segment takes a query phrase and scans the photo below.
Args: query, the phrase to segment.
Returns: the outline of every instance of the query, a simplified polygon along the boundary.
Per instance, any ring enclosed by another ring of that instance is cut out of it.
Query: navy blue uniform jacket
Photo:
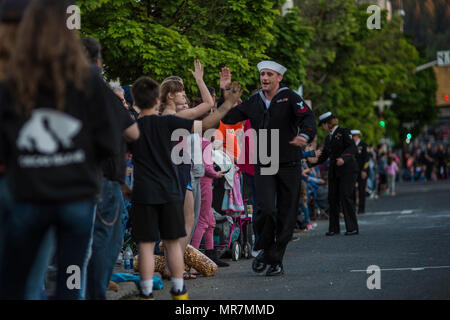
[[[303,136],[310,142],[313,140],[317,132],[315,118],[311,109],[296,92],[281,84],[280,88],[272,99],[268,110],[263,99],[264,95],[262,90],[252,96],[247,100],[230,111],[221,121],[226,124],[232,124],[249,119],[252,127],[257,132],[258,146],[260,143],[261,135],[259,129],[267,129],[267,143],[269,155],[271,148],[271,131],[275,129],[279,129],[279,159],[280,165],[284,165],[294,164],[300,161],[302,157],[301,148],[288,144],[295,136],[299,135]],[[259,154],[258,155],[258,164],[260,163]]]

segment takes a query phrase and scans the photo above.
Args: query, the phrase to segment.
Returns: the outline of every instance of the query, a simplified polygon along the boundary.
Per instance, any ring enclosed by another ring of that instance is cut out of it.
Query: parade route
[[[251,260],[230,261],[230,268],[220,268],[215,277],[209,278],[200,277],[186,282],[191,299],[210,300],[283,300],[362,299],[366,300],[385,299],[393,300],[402,299],[450,299],[450,181],[430,182],[399,183],[396,196],[383,196],[377,200],[367,200],[367,214],[358,216],[360,233],[356,236],[344,236],[345,228],[341,220],[341,235],[330,237],[324,235],[328,227],[328,221],[318,221],[318,227],[314,230],[304,233],[297,234],[301,239],[289,244],[284,261],[285,275],[280,277],[267,277],[263,274],[254,274],[251,269]],[[378,266],[380,270],[380,289],[368,289],[367,281],[370,276],[366,271],[370,265]],[[164,290],[154,292],[155,299],[170,299],[170,283],[164,280]]]

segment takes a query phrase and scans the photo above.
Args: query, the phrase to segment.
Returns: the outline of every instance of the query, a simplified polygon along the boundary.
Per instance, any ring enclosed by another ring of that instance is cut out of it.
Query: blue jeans
[[[88,267],[86,298],[89,300],[106,300],[106,293],[111,275],[119,254],[122,247],[123,239],[122,214],[123,210],[123,198],[120,183],[103,178],[103,189],[100,201],[97,206],[93,236],[92,251]]]
[[[7,181],[5,177],[1,177],[0,180],[0,273],[3,265],[3,248],[6,241],[5,236],[8,229],[8,219],[10,215],[11,208],[13,201],[11,195],[7,186]],[[0,285],[1,288],[1,282]]]
[[[35,260],[29,274],[27,284],[25,291],[25,300],[47,300],[47,296],[45,292],[45,281],[49,264],[54,254],[56,244],[54,227],[51,227],[47,232],[43,238]]]
[[[42,289],[45,273],[41,270],[46,270],[52,245],[42,245],[49,230],[53,227],[56,240],[56,257],[58,270],[55,299],[73,300],[82,298],[82,284],[86,276],[88,248],[92,231],[94,200],[86,200],[64,204],[34,204],[22,202],[17,202],[13,204],[8,223],[8,231],[6,235],[6,245],[4,249],[4,262],[1,274],[0,299],[25,299]]]
[[[307,207],[305,205],[303,201],[301,201],[301,210],[303,211],[305,218],[305,222],[306,224],[310,224],[309,211]]]

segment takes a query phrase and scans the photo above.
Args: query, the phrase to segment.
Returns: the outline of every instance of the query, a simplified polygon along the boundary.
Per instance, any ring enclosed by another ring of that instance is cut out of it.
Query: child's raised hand
[[[194,62],[194,70],[193,72],[190,68],[189,70],[193,75],[195,79],[203,79],[204,74],[204,70],[203,66],[198,58]]]
[[[231,86],[231,88],[227,88],[224,92],[224,96],[225,100],[228,100],[232,102],[232,106],[235,107],[236,105],[240,100],[243,91],[240,84],[238,82],[234,81]]]
[[[228,87],[231,83],[232,76],[229,68],[227,67],[223,67],[220,73],[220,88],[224,90]]]

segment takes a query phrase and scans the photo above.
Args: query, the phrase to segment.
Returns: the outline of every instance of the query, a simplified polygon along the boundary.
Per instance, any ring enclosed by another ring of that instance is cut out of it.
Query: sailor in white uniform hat
[[[273,61],[262,61],[256,65],[259,71],[261,90],[231,110],[221,121],[226,124],[234,124],[249,119],[252,127],[256,132],[258,139],[261,132],[279,132],[278,152],[270,152],[278,157],[275,161],[263,161],[257,154],[254,179],[256,187],[255,194],[258,210],[253,213],[255,237],[254,251],[261,250],[252,264],[253,271],[257,273],[263,272],[267,268],[266,276],[279,276],[284,274],[283,259],[287,246],[292,237],[298,210],[298,200],[301,184],[301,168],[302,148],[312,141],[316,134],[316,123],[314,114],[299,94],[281,83],[287,68],[278,63]],[[231,76],[228,68],[223,68],[221,74],[221,88],[227,89],[225,84],[231,83]],[[275,145],[268,141],[266,148],[270,149]],[[279,169],[268,172],[270,168]]]

